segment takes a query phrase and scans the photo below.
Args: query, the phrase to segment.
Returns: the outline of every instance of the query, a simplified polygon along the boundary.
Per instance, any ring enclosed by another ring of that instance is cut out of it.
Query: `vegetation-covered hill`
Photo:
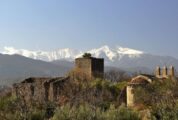
[[[46,120],[50,118],[50,120],[140,120],[144,118],[151,120],[177,120],[178,116],[178,82],[173,80],[168,79],[164,81],[160,80],[154,80],[154,82],[143,87],[137,87],[134,92],[135,96],[135,101],[136,105],[133,107],[127,107],[124,101],[124,89],[127,85],[128,77],[119,74],[123,77],[117,81],[102,79],[97,79],[91,80],[76,78],[70,80],[63,85],[61,94],[60,98],[58,102],[46,102],[46,104],[41,104],[33,100],[30,105],[22,99],[17,98],[10,94],[0,98],[0,116],[2,120]],[[110,72],[112,73],[108,73],[108,78],[114,76],[114,72]],[[119,76],[115,76],[116,78]]]

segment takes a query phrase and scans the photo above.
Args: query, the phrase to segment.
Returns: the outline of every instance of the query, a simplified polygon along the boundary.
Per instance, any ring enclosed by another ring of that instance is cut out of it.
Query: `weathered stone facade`
[[[14,84],[13,87],[13,95],[14,93],[17,97],[22,99],[28,102],[29,103],[31,101],[36,101],[42,103],[49,101],[57,101],[59,94],[61,91],[62,84],[68,79],[70,78],[66,77],[59,77],[57,78],[30,78],[26,79],[20,83]]]
[[[167,66],[164,66],[162,69],[158,66],[155,71],[155,76],[158,78],[165,78],[174,77],[175,75],[175,70],[173,66],[171,66],[170,65],[169,70]]]
[[[95,58],[91,57],[89,58],[77,58],[75,61],[75,69],[81,71],[83,72],[81,73],[88,75],[89,78],[93,78],[91,77],[98,78],[103,78],[104,72],[104,59],[100,58]]]
[[[144,85],[152,83],[152,81],[155,77],[156,76],[148,75],[139,75],[133,78],[132,79],[129,83],[126,88],[126,102],[127,106],[134,106],[135,101],[134,96],[134,88],[138,87],[139,86],[146,86]]]

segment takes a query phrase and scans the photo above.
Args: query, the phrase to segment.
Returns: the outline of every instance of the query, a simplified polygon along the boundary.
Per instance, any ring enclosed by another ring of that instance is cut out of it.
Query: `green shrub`
[[[63,106],[57,109],[54,115],[52,120],[71,120],[72,119],[73,109],[70,109],[72,108],[68,105],[64,105],[66,106]]]
[[[1,97],[0,100],[0,110],[4,110],[9,108],[7,107],[11,107],[12,104],[16,101],[16,97],[12,96],[4,96],[6,97]]]
[[[177,103],[173,105],[174,104],[169,103],[165,103],[163,100],[161,103],[158,103],[154,105],[156,106],[152,107],[152,118],[154,119],[169,120],[178,120],[178,105]]]
[[[98,118],[99,114],[95,114],[97,113],[88,105],[83,105],[79,106],[80,107],[76,110],[78,110],[76,113],[76,118],[74,119],[79,120],[98,120]]]
[[[170,79],[162,80],[158,80],[156,78],[152,84],[145,85],[143,88],[142,86],[138,87],[134,90],[135,97],[135,101],[139,104],[145,105],[145,107],[150,109],[152,115],[152,119],[169,120],[178,120],[178,101],[177,103],[178,97],[178,86],[177,88],[178,83],[177,82]]]
[[[82,57],[84,58],[88,58],[92,57],[91,53],[84,53]]]
[[[45,116],[45,112],[43,111],[36,110],[33,112],[32,113],[30,116],[30,120],[44,120]]]
[[[97,108],[90,106],[86,104],[85,105],[81,105],[77,107],[71,107],[68,105],[58,108],[58,109],[55,114],[52,120],[140,120],[140,118],[137,112],[136,112],[131,109],[127,108],[123,105],[118,108],[115,108],[114,105],[111,105],[109,109],[105,111],[99,108]]]
[[[140,120],[141,119],[138,114],[137,112],[133,111],[133,110],[126,107],[124,106],[126,105],[121,105],[118,109],[116,108],[112,105],[111,104],[110,109],[109,108],[107,112],[106,110],[105,117],[105,119],[108,120]]]

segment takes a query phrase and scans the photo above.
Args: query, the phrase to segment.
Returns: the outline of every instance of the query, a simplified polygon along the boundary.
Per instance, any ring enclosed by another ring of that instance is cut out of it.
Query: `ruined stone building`
[[[48,78],[29,78],[19,83],[14,84],[13,87],[13,94],[20,98],[23,98],[26,102],[35,101],[42,103],[50,101],[58,101],[61,93],[63,89],[63,84],[70,79],[71,76],[67,76],[67,77]],[[92,78],[94,77],[95,78],[97,77],[102,78],[104,73],[104,60],[105,59],[89,57],[91,58],[77,58],[75,61],[75,67],[74,69],[82,71],[83,74],[86,74]]]
[[[150,84],[154,81],[153,80],[157,79],[162,80],[167,80],[169,78],[174,80],[175,78],[176,80],[175,75],[175,70],[173,66],[170,66],[169,71],[168,68],[165,65],[165,68],[164,66],[162,70],[160,67],[157,67],[155,71],[155,75],[150,75],[142,74],[135,77],[131,79],[131,80],[127,86],[126,89],[126,102],[127,106],[134,106],[134,92],[133,94],[134,88],[135,88],[139,86],[143,86],[144,88],[144,85],[149,84]]]
[[[75,61],[75,70],[79,71],[80,72],[90,78],[90,79],[95,78],[103,78],[104,72],[104,59],[102,58],[96,58],[91,57],[87,58],[77,58]]]
[[[70,79],[67,77],[59,77],[57,78],[30,78],[26,79],[20,83],[14,84],[14,89],[13,91],[15,95],[19,98],[23,98],[26,101],[37,101],[41,103],[45,102],[46,101],[54,101],[58,99],[58,96],[61,91],[62,87],[61,85],[66,81],[64,80]]]
[[[155,71],[155,76],[158,78],[164,78],[175,77],[175,68],[172,66],[171,65],[168,71],[168,69],[165,65],[162,70],[159,66],[158,66]]]

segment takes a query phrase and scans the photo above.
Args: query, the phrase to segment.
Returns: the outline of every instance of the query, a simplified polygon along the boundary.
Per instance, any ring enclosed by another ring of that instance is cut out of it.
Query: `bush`
[[[16,101],[16,97],[14,96],[3,96],[5,97],[1,97],[0,100],[0,110],[4,110],[9,108],[7,107],[11,107],[12,104]]]
[[[170,103],[166,103],[163,101],[160,103],[155,104],[154,108],[153,106],[151,113],[152,111],[152,118],[154,119],[169,120],[178,120],[178,103],[174,104]]]
[[[141,118],[140,118],[138,113],[137,112],[132,110],[132,109],[127,108],[126,106],[122,104],[118,109],[113,106],[110,106],[110,109],[106,112],[105,116],[105,120],[141,120]]]
[[[52,120],[71,120],[72,118],[73,111],[69,105],[64,105],[66,106],[63,106],[57,109],[54,115]]]
[[[160,80],[156,80],[151,84],[146,85],[143,87],[137,87],[134,91],[135,97],[135,101],[139,104],[145,105],[145,107],[150,109],[152,115],[152,119],[169,120],[178,120],[178,101],[177,103],[178,97],[178,93],[177,82],[170,79],[165,79],[167,80],[162,81],[164,80],[158,81]]]
[[[44,120],[45,118],[45,112],[44,111],[34,110],[36,111],[32,112],[32,115],[31,113],[29,117],[30,119],[31,120]]]
[[[159,103],[163,101],[164,99],[165,101],[169,100],[173,102],[176,98],[175,94],[177,94],[177,85],[174,81],[170,80],[160,81],[156,79],[152,84],[149,84],[143,86],[145,87],[140,86],[136,87],[134,91],[135,97],[135,101],[139,103],[141,103],[147,106],[153,106],[157,103]]]
[[[83,56],[83,58],[89,58],[93,56],[89,53],[84,53]]]
[[[111,105],[109,109],[105,111],[99,108],[97,108],[90,106],[87,104],[83,105],[81,105],[77,107],[72,107],[68,105],[58,108],[58,109],[55,114],[52,120],[140,120],[138,113],[128,108],[127,108],[123,105],[118,108],[115,108],[114,105]]]

